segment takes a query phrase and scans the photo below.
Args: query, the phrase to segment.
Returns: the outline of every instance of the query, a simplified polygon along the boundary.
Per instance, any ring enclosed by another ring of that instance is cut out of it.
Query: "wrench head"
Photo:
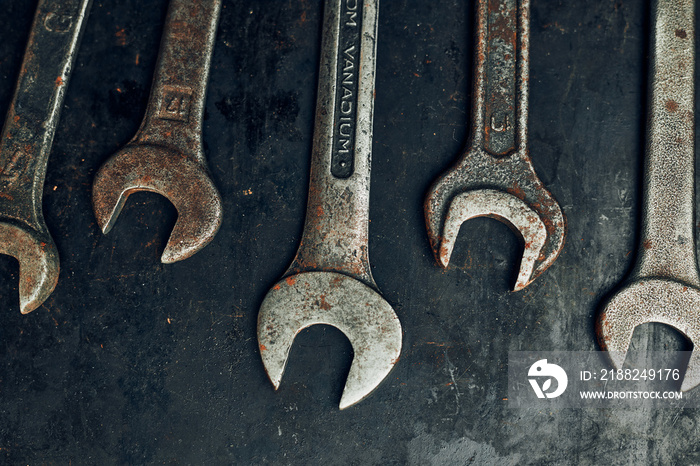
[[[3,220],[0,224],[0,253],[15,257],[19,263],[19,286],[20,308],[22,314],[26,314],[40,307],[57,286],[59,272],[59,259],[56,247],[48,232],[39,232],[33,229]]]
[[[467,154],[460,164],[437,180],[431,188],[425,202],[426,224],[431,247],[438,263],[443,267],[447,268],[462,223],[474,217],[490,217],[505,223],[523,239],[524,249],[517,280],[513,289],[518,291],[526,287],[540,275],[555,261],[564,245],[566,226],[563,213],[559,205],[537,177],[528,158],[523,155],[515,155],[502,159],[495,159],[487,154],[477,154]]]
[[[130,194],[140,191],[150,191],[163,195],[175,206],[178,212],[177,220],[161,258],[162,263],[172,263],[189,257],[203,248],[214,238],[221,224],[222,218],[222,200],[205,168],[198,162],[179,152],[160,146],[129,144],[124,148],[115,154],[102,165],[95,177],[92,193],[93,207],[99,226],[105,235],[110,231]]]
[[[402,332],[399,320],[391,306],[373,289],[357,280],[343,274],[332,272],[303,272],[288,277],[275,284],[265,297],[258,316],[258,341],[264,366],[275,389],[279,387],[295,336],[303,329],[316,324],[332,325],[342,331],[350,341],[355,353],[340,402],[340,409],[344,409],[357,403],[369,395],[389,373],[399,359],[402,343]]]
[[[651,322],[663,323],[676,329],[689,339],[695,346],[700,340],[700,290],[684,283],[673,280],[658,278],[644,278],[627,285],[615,294],[606,304],[597,321],[597,336],[602,349],[608,351],[613,366],[617,369],[622,368],[632,337],[635,326]],[[681,391],[687,391],[700,384],[700,358],[697,351],[692,352],[681,386]]]

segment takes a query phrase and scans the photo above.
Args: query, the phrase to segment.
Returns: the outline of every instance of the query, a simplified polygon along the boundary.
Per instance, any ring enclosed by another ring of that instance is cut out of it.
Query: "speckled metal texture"
[[[694,236],[694,206],[695,120],[694,116],[695,88],[695,0],[658,0],[652,4],[653,27],[650,71],[651,75],[649,112],[644,179],[641,243],[638,248],[637,261],[628,283],[609,300],[599,317],[598,334],[601,346],[610,352],[612,361],[617,368],[622,367],[635,327],[648,322],[661,322],[675,328],[696,344],[700,341],[700,279],[698,275]],[[697,351],[692,354],[682,385],[682,390],[689,390],[700,384],[700,358]]]
[[[59,260],[57,249],[45,223],[42,210],[43,188],[48,160],[66,89],[91,3],[91,0],[41,0],[38,5],[13,98],[7,113],[0,143],[0,252],[18,258],[20,269],[19,299],[21,313],[26,314],[40,306],[53,291],[58,282]]]
[[[402,344],[402,329],[394,310],[380,295],[371,273],[368,256],[368,225],[378,1],[330,0],[325,5],[316,116],[306,217],[303,236],[295,258],[284,276],[265,296],[258,318],[258,342],[264,366],[275,388],[279,387],[294,337],[304,328],[321,323],[337,327],[349,338],[354,351],[354,358],[340,403],[341,410],[367,397],[388,374],[398,360]]]
[[[461,224],[476,216],[492,217],[505,223],[524,239],[524,252],[514,290],[521,290],[534,280],[554,262],[563,247],[566,230],[565,220],[561,208],[537,176],[528,153],[527,138],[529,67],[529,39],[530,7],[529,0],[479,0],[477,8],[477,46],[471,140],[469,147],[456,166],[445,173],[433,184],[425,201],[425,215],[429,239],[436,259],[441,266],[447,267]],[[527,215],[510,215],[509,212],[521,212],[524,206],[532,212]],[[492,191],[500,191],[504,195],[495,197],[488,194]],[[538,232],[546,231],[543,244]]]
[[[93,187],[93,207],[99,226],[105,234],[110,231],[130,194],[139,191],[151,191],[161,194],[171,201],[178,211],[178,218],[161,258],[162,263],[171,263],[188,258],[211,242],[220,227],[222,219],[222,204],[220,195],[210,177],[202,144],[202,121],[211,59],[222,0],[171,0],[168,12],[146,115],[138,132],[126,146],[107,160],[95,176]]]

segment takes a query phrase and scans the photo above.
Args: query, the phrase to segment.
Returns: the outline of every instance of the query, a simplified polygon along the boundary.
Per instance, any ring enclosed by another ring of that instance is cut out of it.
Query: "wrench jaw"
[[[59,274],[59,259],[56,247],[48,232],[41,232],[4,221],[0,223],[0,253],[15,257],[19,263],[19,288],[20,308],[21,314],[27,314],[39,307],[50,295],[57,285]]]
[[[524,183],[519,187],[505,189],[479,181],[479,178],[486,180],[486,175],[464,173],[464,167],[449,172],[433,185],[425,202],[426,223],[431,246],[437,261],[443,268],[447,268],[462,223],[474,217],[490,217],[505,223],[520,236],[524,244],[524,249],[518,276],[513,290],[518,291],[523,289],[538,277],[555,261],[563,247],[566,229],[563,213],[559,205],[532,172],[531,183]],[[468,175],[473,181],[465,180]]]
[[[622,368],[630,345],[634,329],[641,324],[653,322],[663,323],[676,329],[693,343],[700,342],[700,317],[697,312],[700,307],[700,290],[683,282],[661,278],[644,278],[633,282],[616,293],[605,306],[598,319],[597,326],[597,335],[602,349],[608,352],[613,366],[617,369]],[[688,391],[700,384],[700,354],[693,350],[681,386],[681,391]]]
[[[174,205],[178,212],[177,220],[161,258],[162,262],[168,264],[188,258],[210,243],[218,231],[222,220],[222,202],[220,196],[203,165],[178,152],[161,146],[130,144],[112,156],[97,172],[93,186],[93,208],[100,228],[105,234],[109,232],[115,223],[129,195],[139,191],[149,191],[163,195]]]
[[[547,237],[546,227],[535,211],[531,209],[522,201],[515,196],[494,190],[485,189],[462,193],[454,197],[447,211],[443,228],[443,233],[439,251],[439,261],[443,267],[447,267],[460,228],[463,222],[476,217],[491,217],[503,222],[520,235],[525,245],[519,272],[514,291],[519,291],[530,283],[536,261],[544,247]]]
[[[361,401],[377,388],[398,361],[402,344],[402,332],[398,318],[392,308],[378,292],[357,280],[337,272],[304,272],[289,276],[275,284],[265,297],[258,316],[258,341],[262,359],[267,373],[275,389],[279,388],[294,339],[300,331],[312,325],[323,324],[335,327],[342,331],[350,341],[355,353],[339,406],[341,410],[349,407]]]

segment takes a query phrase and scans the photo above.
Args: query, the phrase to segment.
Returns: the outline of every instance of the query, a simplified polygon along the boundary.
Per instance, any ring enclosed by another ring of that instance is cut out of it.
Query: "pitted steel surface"
[[[211,242],[220,227],[222,216],[222,200],[210,177],[202,144],[202,121],[211,59],[222,0],[172,0],[169,6],[157,64],[146,115],[137,134],[126,146],[107,160],[96,175],[93,186],[93,206],[98,223],[104,233],[108,233],[114,224],[129,195],[138,191],[150,191],[158,193],[169,199],[178,210],[178,217],[161,259],[163,263],[171,263],[188,258]]]
[[[613,364],[618,368],[622,367],[635,327],[648,322],[661,322],[676,328],[695,344],[700,343],[700,287],[694,241],[695,86],[695,0],[657,0],[652,3],[653,26],[650,70],[651,76],[644,179],[641,243],[638,248],[637,261],[627,284],[613,296],[605,306],[598,320],[598,335],[601,346],[610,353]],[[700,358],[695,350],[691,356],[681,387],[685,392],[700,384]]]
[[[91,4],[91,0],[41,0],[38,5],[14,94],[3,127],[0,146],[0,252],[18,258],[20,273],[19,287],[20,311],[25,314],[39,307],[56,288],[59,272],[59,259],[55,244],[44,221],[42,206],[43,188],[48,160],[66,89]]]
[[[368,256],[368,217],[375,72],[378,1],[328,0],[325,6],[315,127],[305,227],[296,257],[283,277],[265,296],[258,318],[258,339],[262,360],[275,390],[279,387],[294,337],[304,328],[317,324],[327,324],[339,328],[352,343],[354,358],[340,403],[341,410],[367,397],[388,374],[398,360],[402,344],[402,331],[398,318],[392,308],[380,295],[371,274]]]
[[[456,165],[437,180],[431,188],[425,202],[425,215],[429,239],[436,259],[441,266],[447,267],[461,223],[478,216],[492,217],[508,225],[524,239],[524,252],[514,290],[521,290],[534,280],[554,262],[563,247],[566,230],[565,219],[559,205],[536,175],[529,154],[527,142],[530,0],[479,0],[478,5],[477,43],[472,132],[469,148]],[[494,191],[502,194],[494,197]]]

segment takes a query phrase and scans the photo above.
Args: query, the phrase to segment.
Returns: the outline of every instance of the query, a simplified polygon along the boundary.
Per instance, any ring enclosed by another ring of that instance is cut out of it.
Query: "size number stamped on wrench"
[[[159,105],[158,116],[160,119],[188,122],[189,118],[189,110],[192,99],[193,91],[188,88],[165,85],[159,100]]]
[[[516,95],[517,73],[517,34],[512,33],[517,29],[518,11],[516,0],[489,0],[487,8],[489,12],[486,27],[487,38],[485,60],[485,72],[487,77],[485,81],[485,94],[487,109],[484,143],[485,149],[495,156],[503,156],[516,150],[516,114],[512,96]]]

